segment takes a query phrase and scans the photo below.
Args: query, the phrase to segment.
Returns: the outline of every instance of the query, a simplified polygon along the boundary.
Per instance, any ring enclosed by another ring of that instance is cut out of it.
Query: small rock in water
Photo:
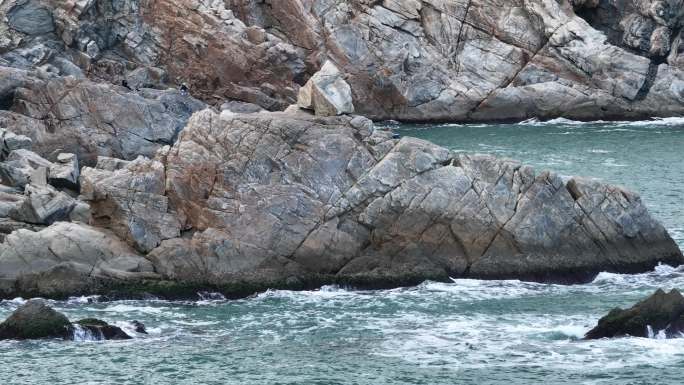
[[[36,299],[28,301],[12,313],[0,326],[0,340],[13,339],[23,340],[28,339],[59,338],[67,337],[69,332],[70,323],[67,317],[51,308],[42,300]]]
[[[674,289],[668,294],[660,288],[656,293],[626,310],[619,308],[613,309],[605,316],[599,320],[598,325],[585,335],[585,339],[595,339],[628,336],[653,338],[663,334],[668,338],[681,337],[684,330],[684,297],[678,290]]]
[[[120,328],[109,324],[101,320],[95,319],[83,319],[76,322],[72,325],[72,329],[73,335],[72,339],[77,340],[81,339],[90,340],[119,340],[132,339],[132,337],[127,334]],[[86,331],[85,335],[93,337],[79,338],[79,336],[84,330]]]
[[[146,330],[145,325],[139,321],[135,320],[130,323],[134,326],[135,333],[145,334],[148,334]]]

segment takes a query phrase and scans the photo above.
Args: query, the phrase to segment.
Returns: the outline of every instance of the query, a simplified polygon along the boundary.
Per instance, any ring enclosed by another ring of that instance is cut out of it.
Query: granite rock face
[[[681,264],[684,258],[663,227],[650,216],[637,194],[581,177],[564,179],[550,172],[537,172],[519,162],[482,155],[455,154],[436,145],[411,138],[396,139],[353,111],[375,119],[468,121],[563,117],[581,119],[638,118],[684,114],[683,22],[680,1],[536,0],[521,1],[477,0],[301,0],[263,1],[7,0],[0,7],[0,296],[33,295],[57,296],[89,292],[105,293],[126,284],[134,291],[201,287],[242,294],[271,287],[305,287],[328,283],[389,287],[451,277],[512,278],[550,282],[584,282],[600,271],[641,272],[661,263]]]
[[[80,223],[59,222],[38,231],[20,229],[6,236],[4,241],[0,246],[0,293],[4,296],[15,294],[61,297],[78,294],[86,294],[99,291],[98,286],[107,283],[125,282],[158,278],[151,263],[120,240],[110,232]]]
[[[564,179],[548,171],[538,172],[516,161],[484,155],[457,154],[426,141],[410,138],[395,139],[392,132],[376,128],[371,120],[358,116],[317,117],[303,111],[236,114],[208,109],[194,115],[173,146],[160,147],[153,159],[142,157],[129,161],[99,156],[96,166],[80,169],[79,196],[67,189],[33,181],[22,190],[9,188],[0,196],[9,217],[4,243],[0,244],[0,281],[4,294],[33,293],[52,296],[76,292],[104,292],[122,284],[153,292],[161,287],[209,288],[236,296],[271,287],[295,288],[334,283],[376,288],[415,284],[430,279],[446,281],[451,277],[528,280],[565,283],[586,282],[602,271],[643,272],[659,263],[682,264],[684,257],[663,227],[651,217],[638,196],[621,188],[582,178]]]
[[[298,97],[298,106],[304,109],[313,110],[317,116],[331,116],[354,113],[351,89],[349,85],[343,78],[338,68],[332,62],[327,61],[319,71],[300,89]]]
[[[59,100],[59,95],[44,95],[40,90],[64,89],[74,82],[58,80],[67,76],[126,85],[129,88],[155,88],[186,84],[193,95],[218,107],[226,99],[248,102],[269,110],[282,110],[296,102],[301,88],[310,90],[307,81],[327,65],[334,65],[349,86],[356,112],[374,119],[396,119],[406,121],[522,120],[533,117],[544,119],[562,116],[575,119],[636,119],[680,115],[684,112],[684,19],[681,0],[297,0],[259,1],[10,0],[0,6],[0,14],[7,18],[1,23],[0,65],[27,71],[36,70],[47,82],[30,87],[28,102],[41,103],[44,99]],[[111,155],[90,142],[90,152],[114,156],[118,152],[129,156],[135,147],[146,146],[144,140],[168,142],[173,123],[136,131],[135,113],[120,123],[106,119],[93,126],[87,113],[82,118],[86,127],[123,135],[135,145],[114,140]],[[12,80],[0,80],[0,105],[12,104],[13,88],[27,76],[15,71]],[[45,111],[29,115],[50,127],[76,115]],[[125,107],[139,110],[153,101],[129,100]],[[63,149],[78,154],[79,159],[91,159],[72,148]],[[81,90],[68,99],[78,98]],[[152,155],[148,150],[136,154]]]
[[[217,283],[262,271],[274,271],[287,277],[332,276],[339,280],[372,286],[430,278],[444,279],[448,277],[515,278],[543,281],[584,282],[600,271],[638,272],[651,268],[659,261],[680,264],[684,259],[662,226],[649,215],[638,196],[620,188],[576,177],[567,181],[550,172],[537,173],[518,162],[477,155],[456,155],[438,146],[414,138],[392,139],[390,133],[374,129],[371,122],[359,117],[308,119],[282,113],[220,116],[209,110],[196,114],[166,156],[167,192],[171,203],[186,220],[184,227],[196,230],[192,237],[165,241],[148,255],[160,273],[171,279],[204,280]]]

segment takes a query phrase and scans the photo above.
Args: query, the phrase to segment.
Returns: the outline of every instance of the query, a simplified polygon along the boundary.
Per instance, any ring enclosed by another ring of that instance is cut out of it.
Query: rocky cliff
[[[185,82],[200,100],[218,105],[228,98],[256,104],[268,110],[282,110],[295,101],[299,88],[329,60],[334,62],[350,84],[357,113],[376,119],[470,121],[565,117],[579,119],[623,119],[673,116],[684,112],[684,6],[681,0],[417,0],[163,0],[7,0],[0,7],[3,22],[0,28],[0,65],[28,70],[37,69],[44,77],[72,76],[134,87],[160,88]],[[12,107],[11,84],[0,91],[0,106]],[[166,133],[145,134],[144,140],[167,140]]]
[[[455,154],[434,144],[410,138],[397,139],[355,112],[379,119],[428,120],[499,120],[531,117],[624,118],[681,113],[682,72],[679,51],[682,16],[677,2],[641,2],[475,1],[195,1],[13,0],[0,3],[0,222],[0,297],[41,295],[55,297],[84,293],[135,295],[146,292],[174,297],[192,295],[200,288],[237,296],[272,287],[299,288],[335,283],[367,287],[391,287],[450,277],[507,278],[566,283],[587,281],[600,271],[641,272],[661,263],[682,264],[684,257],[662,226],[652,218],[636,194],[588,179],[560,177],[548,171],[538,172],[515,161],[480,155]]]

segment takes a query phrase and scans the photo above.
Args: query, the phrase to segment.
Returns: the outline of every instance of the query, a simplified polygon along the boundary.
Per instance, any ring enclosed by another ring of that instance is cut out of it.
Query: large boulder
[[[71,325],[67,317],[48,306],[43,300],[36,299],[28,301],[12,313],[4,322],[0,324],[0,340],[13,339],[23,340],[28,339],[57,338],[65,338],[70,334],[69,329]]]
[[[193,236],[164,241],[148,255],[162,275],[170,279],[220,284],[253,277],[271,282],[284,282],[324,277],[328,280],[378,287],[419,282],[427,278],[445,280],[449,277],[506,278],[553,282],[588,282],[600,271],[635,272],[651,269],[659,262],[678,264],[684,262],[681,252],[662,226],[649,215],[638,195],[621,188],[579,178],[562,179],[549,171],[538,173],[518,162],[486,156],[458,155],[431,143],[412,138],[392,139],[391,133],[374,129],[370,121],[356,117],[313,118],[279,113],[220,116],[209,110],[196,114],[165,157],[167,192],[171,204],[185,220],[184,228],[196,230]]]
[[[313,110],[317,116],[331,116],[354,113],[354,107],[352,99],[352,92],[348,83],[344,80],[343,75],[332,61],[327,61],[319,71],[300,89],[298,99],[298,107],[306,109]]]
[[[54,186],[60,188],[66,188],[74,190],[79,190],[79,176],[80,174],[77,156],[75,154],[65,153],[61,153],[57,155],[56,160],[49,168],[49,183]]]
[[[660,288],[652,295],[628,309],[615,308],[598,321],[598,325],[586,334],[585,339],[594,339],[629,336],[640,337],[653,337],[661,333],[668,337],[682,337],[684,330],[684,298],[678,290],[674,289],[667,293]]]

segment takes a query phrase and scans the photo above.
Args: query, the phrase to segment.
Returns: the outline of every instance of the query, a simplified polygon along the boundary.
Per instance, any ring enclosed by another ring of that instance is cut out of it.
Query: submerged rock
[[[0,325],[0,340],[9,339],[19,339],[66,338],[69,334],[70,322],[66,316],[56,311],[50,307],[42,300],[35,299],[28,301],[17,309]]]
[[[585,335],[585,339],[595,339],[627,336],[642,337],[652,337],[663,331],[667,338],[682,337],[684,332],[684,297],[678,290],[674,289],[668,293],[660,289],[651,296],[628,309],[615,308],[598,321],[598,325]]]

